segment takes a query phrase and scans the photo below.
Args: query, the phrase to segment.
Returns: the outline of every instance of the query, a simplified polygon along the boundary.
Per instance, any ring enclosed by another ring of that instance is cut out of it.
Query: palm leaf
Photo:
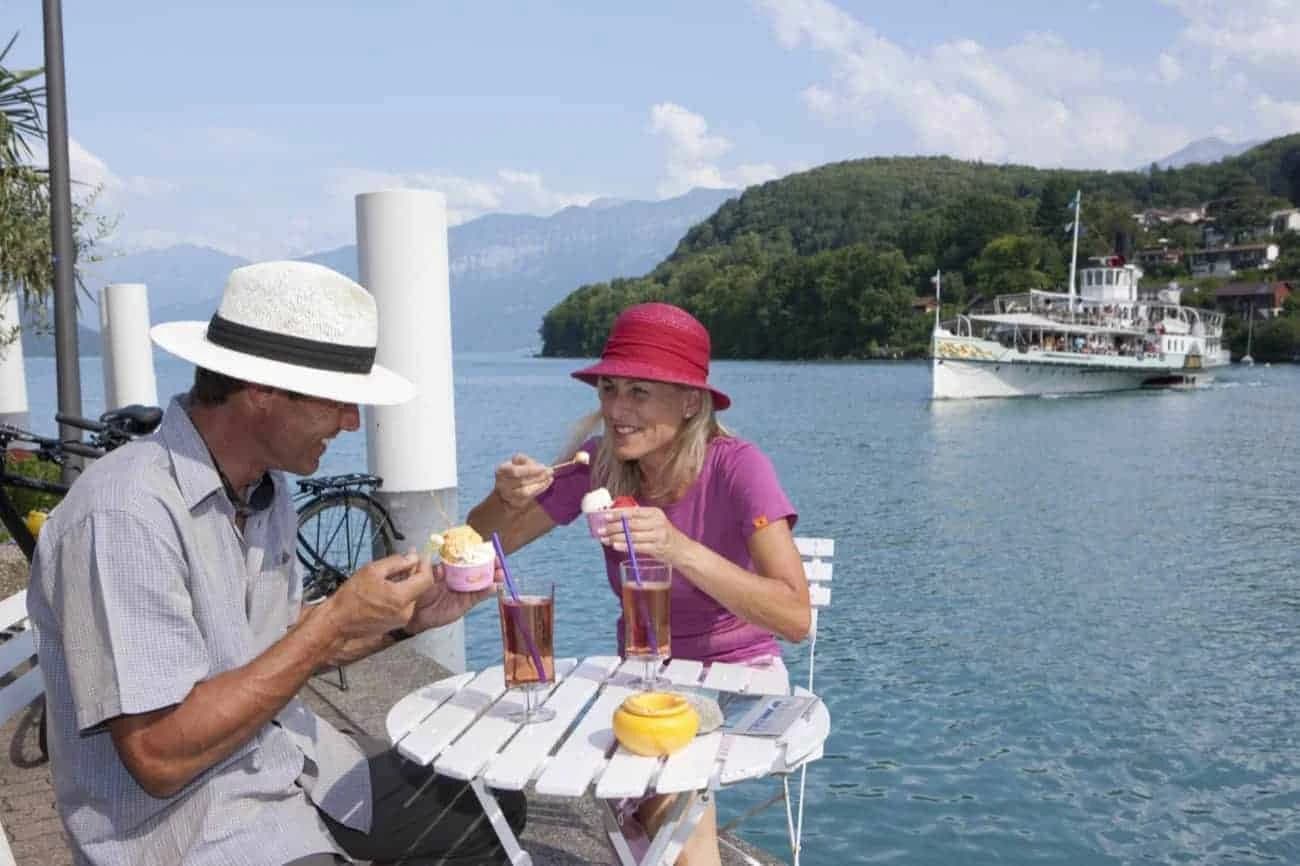
[[[17,38],[16,33],[0,52],[0,166],[13,166],[31,155],[30,139],[41,139],[44,134],[41,111],[44,106],[45,89],[42,85],[28,85],[43,74],[43,69],[12,70],[6,64],[6,59]]]

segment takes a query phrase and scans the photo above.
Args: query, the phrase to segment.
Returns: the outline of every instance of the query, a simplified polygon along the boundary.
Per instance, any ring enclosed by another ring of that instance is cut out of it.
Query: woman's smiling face
[[[601,377],[597,384],[602,418],[616,457],[623,461],[644,461],[647,456],[653,464],[656,456],[664,456],[686,419],[699,410],[698,393],[693,389],[664,382],[616,377]]]

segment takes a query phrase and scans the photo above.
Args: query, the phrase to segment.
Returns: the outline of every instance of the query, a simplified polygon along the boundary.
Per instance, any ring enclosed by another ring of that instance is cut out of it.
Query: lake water
[[[816,687],[831,709],[834,731],[809,775],[804,862],[813,866],[853,863],[953,864],[1300,863],[1300,488],[1300,368],[1232,370],[1203,390],[931,405],[923,364],[717,363],[714,378],[736,401],[725,420],[769,452],[801,516],[798,533],[836,538],[834,604],[821,619]],[[494,465],[517,449],[544,458],[555,455],[570,423],[594,405],[593,392],[566,377],[573,361],[469,355],[455,359],[461,511],[488,492]],[[590,538],[575,524],[516,555],[515,568],[553,575],[557,585],[557,650],[572,655],[612,651],[616,606]],[[52,360],[28,359],[33,424],[51,431],[55,392]],[[484,607],[468,618],[470,666],[488,665],[500,652],[495,612]],[[322,471],[363,470],[365,445],[359,433],[338,440]],[[784,818],[776,808],[748,825],[747,839],[783,854]],[[98,358],[82,362],[86,415],[103,406]],[[190,368],[159,357],[160,394],[184,389]],[[724,818],[769,793],[752,783],[722,796]],[[804,650],[786,652],[796,676],[806,674]]]

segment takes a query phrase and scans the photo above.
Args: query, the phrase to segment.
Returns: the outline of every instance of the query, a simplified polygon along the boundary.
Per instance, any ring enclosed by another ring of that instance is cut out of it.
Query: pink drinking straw
[[[530,631],[520,617],[518,608],[507,605],[507,612],[512,618],[515,628],[519,631],[523,638],[531,657],[540,681],[544,683],[548,681],[543,663],[534,642]],[[494,532],[491,537],[498,558],[501,564],[507,589],[513,599],[517,604],[521,603],[520,597],[511,575],[498,533]]]
[[[640,588],[643,584],[626,516],[622,514],[621,521],[635,583]],[[659,645],[653,620],[650,616],[648,610],[640,610],[650,638],[652,649],[657,657],[659,654]]]

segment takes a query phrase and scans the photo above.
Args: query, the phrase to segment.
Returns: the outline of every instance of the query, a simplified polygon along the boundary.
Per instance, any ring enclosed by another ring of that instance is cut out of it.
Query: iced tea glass
[[[624,658],[643,661],[643,672],[638,687],[648,691],[670,688],[673,683],[657,673],[662,664],[671,654],[671,619],[670,615],[672,570],[671,566],[653,559],[638,557],[639,582],[629,559],[619,564],[624,628]]]
[[[508,715],[509,720],[525,725],[549,720],[555,717],[554,709],[538,705],[541,697],[555,683],[554,662],[554,584],[544,587],[537,581],[521,581],[515,577],[518,599],[513,596],[505,585],[498,586],[498,603],[503,646],[504,679],[506,688],[523,692],[524,707]]]

